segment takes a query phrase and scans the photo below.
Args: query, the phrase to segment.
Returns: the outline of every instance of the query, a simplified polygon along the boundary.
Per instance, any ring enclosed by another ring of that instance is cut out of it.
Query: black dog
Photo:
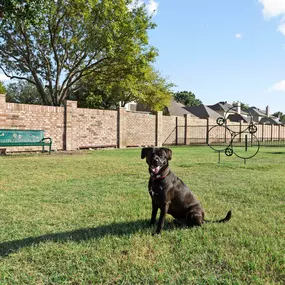
[[[151,224],[155,224],[158,208],[160,208],[160,215],[156,233],[160,233],[163,227],[166,213],[171,214],[175,219],[175,223],[191,226],[200,226],[207,221],[204,218],[204,211],[200,203],[189,189],[169,168],[168,162],[172,157],[172,151],[167,148],[143,148],[141,152],[141,157],[142,159],[146,158],[146,161],[149,166],[150,177],[148,187],[150,195],[152,199],[152,207]],[[225,222],[230,220],[231,216],[231,211],[229,211],[225,218],[214,222]]]

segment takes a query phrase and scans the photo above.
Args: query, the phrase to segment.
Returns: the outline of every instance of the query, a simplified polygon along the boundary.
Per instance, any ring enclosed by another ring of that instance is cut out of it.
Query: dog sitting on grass
[[[173,216],[177,224],[191,226],[200,226],[207,221],[204,218],[204,211],[199,201],[195,197],[194,195],[181,179],[176,176],[169,168],[169,161],[172,157],[172,151],[167,148],[153,148],[149,147],[147,148],[143,148],[141,152],[141,159],[145,158],[149,168],[150,177],[149,181],[148,188],[152,201],[152,211],[150,223],[151,225],[155,224],[158,209],[160,209],[160,214],[156,232],[158,235],[163,228],[165,217],[167,213]],[[222,223],[230,220],[231,216],[231,211],[229,211],[224,219],[211,222],[215,222]]]

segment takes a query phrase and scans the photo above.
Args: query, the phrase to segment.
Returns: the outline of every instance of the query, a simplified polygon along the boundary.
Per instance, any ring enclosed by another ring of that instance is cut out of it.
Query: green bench
[[[47,146],[49,147],[49,154],[51,153],[52,139],[48,137],[44,137],[44,131],[42,130],[27,130],[7,129],[0,129],[0,147],[4,147],[31,146],[42,146],[42,152],[44,152],[44,147]]]

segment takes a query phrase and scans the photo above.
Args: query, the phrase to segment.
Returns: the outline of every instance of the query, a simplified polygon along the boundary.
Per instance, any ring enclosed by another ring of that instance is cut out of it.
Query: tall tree
[[[8,102],[17,103],[32,104],[36,104],[40,105],[44,103],[43,102],[42,99],[37,90],[36,86],[26,81],[20,80],[16,81],[18,82],[9,83],[7,86],[6,90],[6,101]]]
[[[170,82],[166,78],[162,77],[159,72],[150,67],[145,70],[144,79],[139,82],[138,81],[137,97],[137,101],[149,107],[153,111],[162,111],[165,107],[169,105],[171,99],[172,93],[171,87],[174,87],[174,84]]]
[[[41,6],[43,1],[41,0],[0,0],[0,18],[11,18],[11,17],[15,19],[17,18],[26,19],[24,20],[29,21],[33,22],[36,18],[36,15],[39,10],[39,6]]]
[[[196,106],[202,104],[202,101],[196,98],[195,94],[190,91],[182,91],[175,93],[174,96],[175,101],[179,102],[187,106]]]
[[[133,70],[132,73],[125,76],[118,81],[94,81],[92,74],[77,83],[80,87],[77,92],[73,93],[70,98],[78,101],[79,106],[84,107],[109,109],[118,107],[119,105],[124,107],[127,102],[135,101],[149,107],[152,111],[162,110],[170,102],[171,96],[171,88],[174,86],[167,79],[162,77],[160,73],[151,66],[147,66],[140,70]]]
[[[4,82],[0,81],[0,94],[5,94],[6,92],[6,88],[3,83]]]
[[[61,105],[71,91],[76,91],[76,83],[83,77],[92,74],[95,80],[107,80],[111,78],[119,78],[129,71],[132,66],[143,66],[154,60],[157,53],[155,49],[148,44],[148,30],[155,27],[143,6],[130,6],[131,0],[46,0],[41,2],[37,10],[31,10],[34,14],[33,20],[15,16],[15,13],[7,13],[2,20],[0,28],[0,67],[5,74],[12,79],[24,80],[36,86],[38,92],[44,104]],[[21,3],[36,3],[32,1],[21,1]]]
[[[275,118],[276,117],[280,119],[280,121],[285,122],[285,113],[284,115],[281,111],[277,111],[279,112],[274,112],[276,113],[272,114]]]

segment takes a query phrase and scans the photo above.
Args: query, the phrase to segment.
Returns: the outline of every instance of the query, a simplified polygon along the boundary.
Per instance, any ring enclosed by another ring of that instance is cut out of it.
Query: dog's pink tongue
[[[161,167],[155,167],[157,168],[153,168],[152,171],[156,174],[159,172],[160,168]]]

